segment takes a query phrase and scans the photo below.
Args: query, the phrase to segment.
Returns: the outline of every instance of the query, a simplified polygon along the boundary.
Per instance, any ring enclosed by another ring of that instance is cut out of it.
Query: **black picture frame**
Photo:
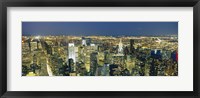
[[[126,98],[198,98],[200,97],[199,92],[200,94],[199,88],[200,70],[199,63],[200,65],[199,54],[200,44],[199,40],[200,36],[200,0],[1,0],[0,3],[0,57],[0,96],[3,98],[33,98],[37,97],[46,98],[67,98],[65,97],[74,98],[80,98],[85,97],[89,98],[98,97],[98,98],[102,97],[107,98],[111,97]],[[193,80],[194,78],[193,86],[194,90],[192,91],[108,91],[110,92],[102,91],[66,91],[68,92],[44,91],[41,92],[37,91],[36,92],[30,91],[7,91],[7,35],[7,7],[193,7],[193,43],[194,54],[193,58]]]

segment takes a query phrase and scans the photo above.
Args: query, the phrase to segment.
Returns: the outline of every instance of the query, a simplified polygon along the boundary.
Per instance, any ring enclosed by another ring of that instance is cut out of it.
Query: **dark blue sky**
[[[156,36],[165,35],[177,35],[178,33],[178,22],[22,22],[22,35],[70,35],[85,36],[96,35],[115,36],[141,36],[158,35]]]

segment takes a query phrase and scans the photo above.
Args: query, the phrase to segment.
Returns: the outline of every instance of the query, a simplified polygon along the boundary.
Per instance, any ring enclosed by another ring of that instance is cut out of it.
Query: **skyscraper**
[[[155,59],[161,59],[162,57],[161,50],[160,50],[155,49],[151,51],[151,56]]]
[[[130,41],[130,51],[133,55],[135,49],[134,46],[134,40],[132,38]]]
[[[68,63],[70,71],[71,72],[75,71],[75,68],[74,63],[72,58],[71,57],[68,61]]]
[[[73,59],[74,63],[76,62],[75,52],[75,48],[74,43],[68,43],[68,59]]]
[[[96,52],[94,52],[90,54],[90,71],[92,76],[95,76],[97,73],[96,74],[98,65],[97,61],[97,57],[98,53]]]
[[[178,52],[177,51],[173,51],[171,54],[171,59],[172,57],[173,61],[178,61]]]
[[[120,39],[118,51],[118,53],[123,53],[123,44],[121,40],[122,39]]]
[[[86,39],[84,38],[82,38],[82,46],[87,46],[86,41]]]
[[[91,39],[89,38],[82,37],[82,46],[90,46],[91,43]]]

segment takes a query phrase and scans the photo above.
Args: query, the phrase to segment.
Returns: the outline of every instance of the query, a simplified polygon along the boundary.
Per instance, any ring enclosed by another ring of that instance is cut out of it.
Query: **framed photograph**
[[[0,52],[1,56],[0,61],[0,86],[1,90],[0,95],[3,98],[21,98],[44,97],[62,98],[67,97],[73,97],[77,98],[86,97],[104,97],[159,98],[199,98],[199,52],[199,30],[200,4],[199,0],[135,0],[100,0],[33,0],[5,0],[0,2],[0,21],[1,38],[0,45]]]

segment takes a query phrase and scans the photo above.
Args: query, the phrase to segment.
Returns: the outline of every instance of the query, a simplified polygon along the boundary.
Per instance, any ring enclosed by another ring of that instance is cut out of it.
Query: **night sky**
[[[38,35],[44,36],[47,35],[66,35],[85,36],[90,36],[94,35],[105,36],[150,36],[177,35],[178,33],[178,22],[22,22],[22,34],[23,36]]]

